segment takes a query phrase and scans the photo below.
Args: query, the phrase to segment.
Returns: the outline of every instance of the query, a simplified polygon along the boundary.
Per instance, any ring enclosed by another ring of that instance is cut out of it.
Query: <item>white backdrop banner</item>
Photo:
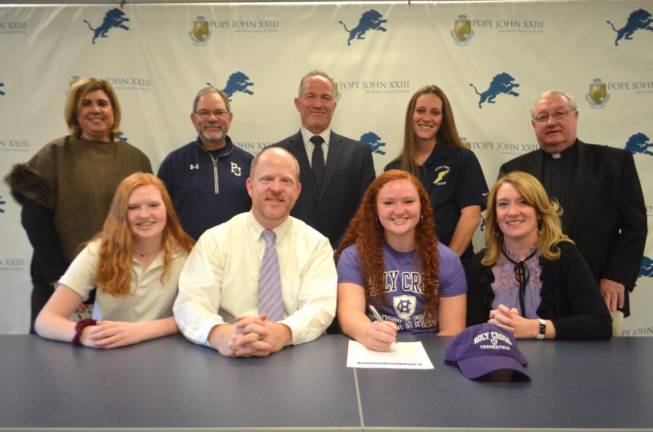
[[[341,93],[333,124],[333,130],[371,145],[377,172],[401,151],[406,104],[414,91],[425,84],[436,84],[445,90],[452,103],[459,131],[478,156],[489,186],[493,183],[503,162],[537,147],[528,112],[534,100],[546,89],[562,89],[575,97],[580,111],[579,137],[585,141],[624,148],[634,153],[650,220],[653,215],[653,36],[651,20],[653,1],[559,1],[555,2],[399,4],[378,3],[254,5],[164,4],[95,5],[0,6],[0,173],[3,177],[14,163],[25,162],[48,141],[66,134],[63,109],[68,84],[82,77],[106,78],[115,86],[123,109],[123,130],[127,138],[149,156],[155,170],[168,152],[194,139],[195,133],[189,118],[193,96],[208,83],[227,92],[235,115],[229,135],[242,148],[252,153],[299,130],[299,118],[293,104],[300,78],[311,69],[325,70],[337,80]],[[20,210],[3,182],[0,189],[0,333],[20,333],[28,330],[31,249],[20,223]],[[653,335],[653,244],[649,235],[637,287],[632,298],[632,316],[626,320],[626,335]],[[482,247],[482,231],[475,236],[475,246]]]

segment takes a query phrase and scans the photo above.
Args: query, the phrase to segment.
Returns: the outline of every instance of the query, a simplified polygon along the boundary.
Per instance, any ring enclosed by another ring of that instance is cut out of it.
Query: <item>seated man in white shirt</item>
[[[335,315],[337,278],[332,249],[327,238],[303,222],[288,215],[300,194],[299,166],[295,158],[286,150],[276,147],[263,149],[253,160],[246,186],[252,201],[251,211],[237,215],[228,221],[206,231],[195,245],[180,275],[178,296],[174,305],[174,314],[181,332],[193,342],[215,348],[223,355],[236,357],[265,356],[279,351],[289,344],[300,344],[317,338],[326,330]],[[263,236],[269,237],[273,231],[276,239],[272,245],[267,245]]]

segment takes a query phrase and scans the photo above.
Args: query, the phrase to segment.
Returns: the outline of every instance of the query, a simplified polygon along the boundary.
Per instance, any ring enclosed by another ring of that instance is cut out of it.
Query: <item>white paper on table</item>
[[[414,369],[433,369],[434,367],[427,354],[423,346],[422,342],[397,342],[393,344],[388,352],[377,352],[368,349],[358,342],[350,340],[348,346],[347,367],[362,368]]]

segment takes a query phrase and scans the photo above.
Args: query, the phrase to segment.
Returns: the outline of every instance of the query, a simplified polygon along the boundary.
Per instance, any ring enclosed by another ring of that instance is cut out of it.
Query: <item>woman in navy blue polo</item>
[[[444,92],[436,85],[429,85],[418,90],[411,98],[406,112],[404,145],[401,154],[386,166],[384,170],[401,169],[411,173],[420,179],[430,198],[435,217],[437,234],[440,240],[461,257],[462,264],[467,264],[473,256],[471,241],[474,233],[479,224],[488,189],[481,167],[474,153],[465,146],[458,134],[451,106]]]

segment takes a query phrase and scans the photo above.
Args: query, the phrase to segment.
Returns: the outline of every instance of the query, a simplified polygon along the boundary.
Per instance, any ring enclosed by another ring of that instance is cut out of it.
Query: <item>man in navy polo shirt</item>
[[[248,211],[252,205],[245,186],[253,156],[245,151],[235,146],[227,134],[233,117],[227,96],[221,91],[212,87],[207,87],[200,90],[195,97],[190,118],[198,133],[197,139],[168,154],[159,168],[158,175],[166,185],[183,227],[189,235],[196,239],[207,229],[227,221],[236,214]]]

